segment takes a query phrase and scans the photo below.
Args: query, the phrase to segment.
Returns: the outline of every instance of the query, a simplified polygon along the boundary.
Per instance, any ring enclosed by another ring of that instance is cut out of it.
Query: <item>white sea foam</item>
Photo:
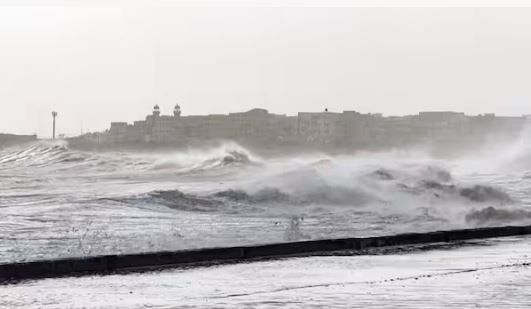
[[[286,157],[264,158],[234,143],[222,143],[217,147],[168,152],[137,153],[127,152],[87,152],[71,149],[63,142],[38,142],[0,150],[0,208],[3,214],[0,231],[5,236],[0,243],[0,261],[66,256],[274,242],[301,239],[362,236],[511,223],[525,223],[529,221],[531,182],[529,170],[524,169],[529,152],[525,143],[513,145],[509,155],[501,155],[499,150],[490,157],[443,159],[435,159],[422,150],[396,151],[331,156],[319,153],[292,155]],[[522,169],[510,169],[503,166],[517,166]]]

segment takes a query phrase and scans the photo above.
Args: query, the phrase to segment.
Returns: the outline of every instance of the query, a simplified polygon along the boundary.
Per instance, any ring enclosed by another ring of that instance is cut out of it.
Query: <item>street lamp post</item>
[[[56,118],[58,114],[56,111],[54,111],[52,112],[53,122],[53,128],[52,137],[55,141],[55,130],[56,122]]]

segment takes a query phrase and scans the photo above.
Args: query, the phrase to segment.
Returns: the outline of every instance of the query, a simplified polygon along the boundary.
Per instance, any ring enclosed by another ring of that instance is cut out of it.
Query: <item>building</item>
[[[324,146],[343,147],[353,149],[365,149],[397,147],[419,144],[439,144],[447,148],[478,144],[486,141],[493,136],[512,138],[518,136],[529,122],[529,117],[499,117],[493,114],[486,114],[475,116],[468,116],[463,113],[447,111],[437,112],[421,112],[416,115],[393,117],[385,117],[380,114],[363,114],[356,111],[330,112],[300,112],[295,116],[290,116],[271,113],[265,109],[257,108],[244,112],[218,114],[182,116],[181,106],[175,105],[172,115],[162,115],[159,105],[155,105],[151,114],[144,119],[129,124],[125,122],[112,122],[109,130],[104,135],[97,135],[98,143],[120,144],[127,143],[142,143],[168,145],[188,145],[195,142],[223,140],[230,140],[249,145],[264,147],[271,145],[310,146]]]
[[[297,132],[298,136],[302,138],[305,141],[315,143],[321,143],[328,144],[333,143],[340,139],[344,132],[342,118],[340,113],[335,113],[326,111],[324,112],[319,112],[315,113],[303,112],[298,112]]]
[[[317,113],[298,113],[297,126],[297,135],[301,137],[304,141],[315,143],[342,145],[350,147],[359,147],[380,142],[384,139],[385,135],[383,117],[379,114],[364,114],[354,111],[344,111],[341,113],[337,113],[325,111]]]
[[[291,133],[292,129],[290,122],[294,118],[289,118],[285,115],[271,114],[265,109],[256,108],[246,112],[238,113],[231,113],[228,115],[229,119],[234,129],[234,136],[237,140],[272,141],[281,140],[287,137],[287,135]]]
[[[128,130],[128,124],[125,122],[111,122],[111,125],[109,131],[109,142],[114,143],[121,143],[126,141],[126,138]]]

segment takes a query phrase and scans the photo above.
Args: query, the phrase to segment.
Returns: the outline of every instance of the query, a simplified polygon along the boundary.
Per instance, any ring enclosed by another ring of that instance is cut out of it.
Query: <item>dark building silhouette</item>
[[[244,112],[219,114],[182,116],[181,105],[174,105],[173,115],[164,115],[158,105],[154,105],[152,113],[143,120],[134,121],[131,125],[125,122],[112,122],[109,130],[101,133],[86,134],[75,141],[79,142],[96,143],[100,145],[114,145],[133,144],[181,146],[200,141],[229,140],[265,147],[279,146],[336,148],[361,149],[400,147],[418,144],[430,144],[447,147],[463,145],[478,144],[496,135],[505,139],[516,138],[530,121],[530,117],[499,117],[493,114],[470,116],[460,112],[444,111],[421,112],[417,115],[384,117],[380,114],[363,114],[355,111],[331,112],[326,108],[324,112],[299,112],[297,116],[290,116],[271,113],[265,109],[257,108]]]

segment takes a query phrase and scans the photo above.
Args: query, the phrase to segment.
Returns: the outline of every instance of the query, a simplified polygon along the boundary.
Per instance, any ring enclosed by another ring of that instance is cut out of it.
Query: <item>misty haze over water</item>
[[[92,152],[70,149],[66,141],[38,141],[7,148],[0,151],[1,201],[2,213],[0,259],[4,262],[24,261],[52,258],[267,243],[342,237],[367,236],[468,227],[529,223],[531,219],[531,171],[529,137],[526,130],[518,140],[495,145],[474,155],[457,156],[450,159],[437,158],[414,148],[400,150],[337,155],[327,155],[316,152],[285,156],[263,157],[229,141],[216,147],[160,152]]]
[[[0,308],[313,308],[528,308],[530,298],[530,237],[522,234],[531,231],[531,96],[528,80],[531,69],[531,4],[525,1],[349,0],[0,0]],[[370,239],[352,241],[337,238],[385,236],[380,239],[405,239],[406,245]],[[322,252],[320,245],[346,243],[349,250]],[[310,249],[311,255],[286,255],[280,248]],[[17,281],[12,278],[57,276],[62,271],[76,276]],[[492,237],[494,231],[517,231],[519,236]],[[127,264],[128,254],[154,259]],[[397,234],[432,232],[420,235]]]

